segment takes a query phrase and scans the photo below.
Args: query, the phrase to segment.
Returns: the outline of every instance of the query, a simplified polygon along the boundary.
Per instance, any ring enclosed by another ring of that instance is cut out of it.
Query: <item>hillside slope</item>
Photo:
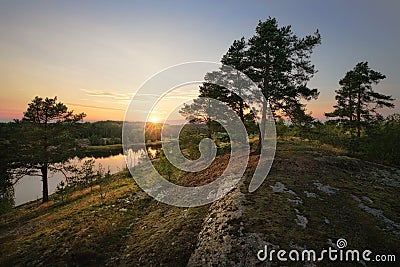
[[[400,190],[400,169],[375,164],[344,156],[336,151],[306,143],[286,141],[280,144],[272,170],[263,185],[254,193],[247,193],[247,186],[254,167],[252,163],[243,184],[223,199],[212,204],[199,234],[197,246],[189,261],[189,266],[263,266],[267,263],[276,266],[286,265],[293,266],[397,266],[400,256]],[[374,254],[395,255],[397,262],[342,262],[325,260],[321,262],[278,262],[275,254],[273,262],[260,262],[257,258],[257,253],[267,245],[269,250],[295,250],[300,251],[314,249],[317,253],[326,248],[337,249],[336,241],[341,238],[347,239],[347,249],[371,250]]]
[[[0,222],[0,266],[7,266],[105,266],[243,266],[266,265],[257,259],[257,252],[266,245],[271,249],[313,249],[319,251],[330,246],[334,247],[337,239],[342,238],[347,240],[347,248],[360,250],[369,249],[375,254],[394,254],[400,261],[400,196],[400,169],[375,164],[343,156],[339,151],[312,143],[293,140],[280,142],[274,164],[268,177],[257,191],[248,194],[247,186],[257,163],[257,156],[251,156],[245,177],[239,186],[222,199],[210,205],[194,208],[179,208],[166,205],[155,201],[138,188],[127,173],[118,173],[103,189],[106,193],[105,205],[101,205],[98,187],[75,192],[65,203],[53,202],[43,205],[32,203],[17,208]],[[215,179],[230,159],[222,155],[203,173],[183,175],[178,183],[189,185],[203,184]],[[310,264],[316,266],[343,266],[343,262],[324,261]],[[309,263],[286,262],[285,264],[302,266]],[[375,267],[373,262],[360,264]],[[271,265],[282,265],[276,261]]]

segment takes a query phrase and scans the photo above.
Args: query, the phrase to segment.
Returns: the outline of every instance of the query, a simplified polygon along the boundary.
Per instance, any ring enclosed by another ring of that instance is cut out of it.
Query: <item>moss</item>
[[[308,142],[298,144],[299,140],[291,140],[287,142],[281,141],[278,145],[277,156],[269,176],[260,188],[252,194],[246,194],[245,211],[243,216],[244,224],[244,231],[250,233],[263,233],[271,243],[276,244],[283,248],[290,249],[292,243],[303,247],[312,248],[318,250],[329,247],[327,242],[329,238],[334,242],[339,238],[345,238],[352,249],[369,249],[376,253],[389,254],[387,253],[400,254],[398,244],[400,240],[399,236],[387,229],[387,224],[380,219],[359,208],[358,203],[351,195],[354,195],[361,199],[366,196],[374,201],[370,203],[364,203],[370,207],[381,210],[386,217],[398,223],[400,198],[397,192],[399,187],[383,184],[380,176],[374,175],[373,170],[385,167],[373,166],[369,163],[335,154],[329,149],[326,153],[322,147],[316,147]],[[270,187],[277,182],[281,182],[289,189],[295,192],[302,201],[302,205],[287,201],[296,197],[286,193],[274,193]],[[340,189],[336,193],[329,195],[317,189],[314,183],[317,179],[322,184]],[[308,218],[308,223],[305,229],[296,224],[295,220],[297,213]],[[317,198],[307,197],[304,191],[316,193]]]
[[[106,195],[104,205],[100,201],[98,188],[73,192],[66,202],[51,202],[44,205],[33,202],[19,207],[0,220],[0,266],[44,265],[59,266],[69,265],[100,266],[107,264],[114,266],[185,266],[197,243],[197,237],[208,214],[210,205],[188,209],[169,206],[155,201],[141,190],[126,171],[112,176],[108,182],[103,184]],[[367,248],[376,253],[399,255],[399,236],[392,233],[385,222],[359,208],[357,198],[370,208],[381,210],[388,219],[398,222],[400,217],[400,197],[394,180],[398,172],[379,166],[345,157],[345,152],[321,146],[317,142],[292,140],[279,140],[275,161],[269,175],[259,189],[252,193],[247,192],[248,183],[257,164],[257,156],[252,156],[246,174],[247,179],[241,188],[243,195],[243,214],[240,218],[231,220],[228,227],[230,235],[257,233],[263,236],[270,242],[288,250],[296,245],[317,250],[328,247],[328,238],[334,242],[339,238],[346,238],[350,248],[362,250]],[[183,174],[180,181],[183,185],[203,184],[213,179],[212,174],[218,173],[217,169],[225,167],[230,157],[218,156],[217,161],[210,169],[197,175]],[[280,182],[297,194],[274,193],[270,187]],[[317,189],[315,181],[339,189],[336,193],[329,195]],[[305,229],[296,223],[297,215],[305,216],[308,221]],[[234,243],[231,252],[232,259],[242,247]],[[329,262],[323,262],[317,266],[335,266]],[[303,204],[288,201],[288,199],[301,199]],[[317,197],[308,197],[305,192],[314,193]],[[365,196],[372,200],[366,202]]]

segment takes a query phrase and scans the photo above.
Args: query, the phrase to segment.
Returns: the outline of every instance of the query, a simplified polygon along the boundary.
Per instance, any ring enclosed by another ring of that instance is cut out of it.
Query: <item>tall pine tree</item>
[[[316,71],[310,59],[313,50],[321,41],[321,37],[318,30],[312,35],[308,35],[304,38],[300,38],[293,33],[290,26],[279,27],[276,18],[269,18],[265,21],[259,21],[255,35],[249,39],[248,43],[249,47],[248,51],[249,67],[246,73],[258,86],[261,90],[266,99],[274,117],[275,118],[281,115],[289,116],[303,110],[303,106],[300,102],[301,99],[309,100],[318,98],[318,93],[317,89],[311,89],[307,86],[307,82],[311,79]],[[261,130],[258,148],[259,153],[261,151],[265,130],[267,103],[263,103],[261,123]]]
[[[336,118],[350,133],[351,139],[355,135],[360,138],[364,122],[368,122],[378,115],[377,109],[385,107],[393,108],[394,106],[393,102],[394,100],[391,96],[382,94],[374,91],[372,85],[374,84],[378,84],[381,80],[386,78],[386,76],[369,68],[368,62],[360,62],[351,70],[346,73],[344,77],[339,81],[340,89],[335,91],[337,104],[334,106],[335,110],[329,113],[325,113],[325,116],[332,118]]]
[[[21,148],[19,152],[21,164],[21,169],[27,170],[31,173],[42,176],[43,188],[43,202],[49,201],[48,186],[48,170],[53,164],[63,162],[72,157],[75,156],[79,147],[75,142],[74,130],[77,123],[85,117],[85,113],[76,114],[68,110],[67,106],[60,102],[57,102],[57,97],[53,98],[44,98],[36,97],[28,105],[27,111],[24,113],[20,144]]]
[[[243,92],[251,87],[240,83],[244,81],[240,78],[239,71],[244,73],[255,82],[267,100],[263,105],[261,112],[260,138],[257,152],[261,152],[266,127],[267,104],[275,118],[283,115],[293,119],[295,115],[299,118],[305,118],[305,105],[300,102],[301,99],[310,100],[319,96],[317,89],[310,89],[307,85],[308,81],[312,78],[316,71],[310,60],[313,49],[322,41],[318,30],[313,34],[300,39],[291,30],[291,26],[279,27],[276,18],[269,18],[265,21],[260,21],[256,29],[256,34],[247,41],[243,38],[235,40],[221,60],[223,64],[232,67],[233,69],[223,69],[214,73],[207,73],[205,77],[206,82],[200,87],[200,96],[214,98],[226,103],[237,112],[240,118],[245,122],[247,105],[239,96],[243,93],[250,94],[252,92]],[[231,85],[233,92],[215,84],[218,79],[223,79]]]

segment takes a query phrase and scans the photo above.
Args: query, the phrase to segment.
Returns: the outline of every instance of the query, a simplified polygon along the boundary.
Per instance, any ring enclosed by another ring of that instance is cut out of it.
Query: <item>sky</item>
[[[319,99],[307,102],[307,109],[315,117],[323,119],[323,113],[331,111],[335,101],[335,90],[339,88],[338,81],[360,61],[368,61],[371,68],[388,76],[375,88],[379,92],[393,96],[397,107],[392,110],[383,110],[382,114],[400,113],[400,15],[400,1],[341,0],[327,1],[310,0],[300,1],[97,1],[0,1],[0,121],[21,117],[29,102],[36,96],[57,98],[76,112],[86,112],[86,120],[122,120],[131,99],[142,84],[150,77],[164,68],[189,61],[211,61],[218,62],[235,39],[251,37],[259,20],[276,17],[280,26],[291,25],[293,32],[300,36],[311,34],[318,28],[322,37],[322,44],[314,50],[312,61],[318,71],[308,85],[320,91]],[[172,106],[176,103],[171,99],[164,104]]]

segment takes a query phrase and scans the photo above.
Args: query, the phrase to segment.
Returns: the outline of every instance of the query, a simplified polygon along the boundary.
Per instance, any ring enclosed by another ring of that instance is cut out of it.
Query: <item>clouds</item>
[[[82,91],[86,93],[86,95],[91,97],[106,98],[111,98],[112,100],[123,101],[154,101],[154,99],[158,99],[160,96],[157,94],[148,94],[144,93],[136,94],[130,94],[118,93],[107,91],[99,91],[93,90],[81,89]],[[175,91],[165,96],[165,99],[178,99],[187,98],[187,92],[181,92],[177,91],[175,94]]]
[[[100,119],[122,119],[124,110],[134,96],[135,109],[140,110],[143,103],[159,100],[158,96],[149,91],[139,95],[134,95],[140,85],[156,73],[170,66],[189,61],[218,61],[236,38],[253,36],[258,19],[264,20],[269,16],[276,17],[281,25],[292,25],[297,35],[303,36],[319,28],[322,35],[322,45],[318,47],[313,55],[312,60],[319,72],[310,82],[310,86],[321,91],[320,100],[310,102],[308,106],[316,114],[322,114],[334,104],[334,90],[338,88],[338,80],[359,61],[369,61],[373,67],[388,76],[380,85],[384,93],[392,94],[400,107],[399,83],[400,55],[397,51],[400,44],[398,29],[400,18],[397,14],[400,4],[394,1],[377,2],[354,1],[350,3],[343,1],[332,1],[328,3],[315,1],[296,2],[274,1],[261,1],[251,4],[233,1],[228,5],[219,1],[192,2],[188,4],[161,2],[156,4],[146,1],[100,1],[94,5],[90,2],[76,3],[72,1],[55,2],[41,1],[3,1],[0,5],[0,30],[2,38],[0,45],[0,84],[3,94],[0,100],[2,111],[6,109],[11,111],[1,113],[0,117],[15,116],[11,109],[23,110],[28,100],[34,95],[47,96],[58,95],[61,100],[90,108],[98,108],[94,114]],[[161,106],[167,108],[198,94],[198,87],[193,94],[186,89],[177,88],[165,97]],[[103,112],[99,108],[109,110]],[[163,87],[166,83],[157,85]],[[394,112],[399,112],[398,106]]]
[[[179,88],[177,88],[167,94],[163,99],[168,100],[187,100],[196,98],[199,94],[199,90],[197,86],[193,85],[186,85]]]
[[[64,103],[67,105],[75,106],[79,107],[90,108],[98,109],[109,110],[121,111],[125,111],[125,109],[119,108],[107,107],[91,105],[82,104],[72,103]]]
[[[101,97],[106,97],[111,98],[115,100],[129,101],[132,97],[132,94],[125,94],[110,92],[100,91],[96,91],[84,89],[82,89],[88,96]]]

